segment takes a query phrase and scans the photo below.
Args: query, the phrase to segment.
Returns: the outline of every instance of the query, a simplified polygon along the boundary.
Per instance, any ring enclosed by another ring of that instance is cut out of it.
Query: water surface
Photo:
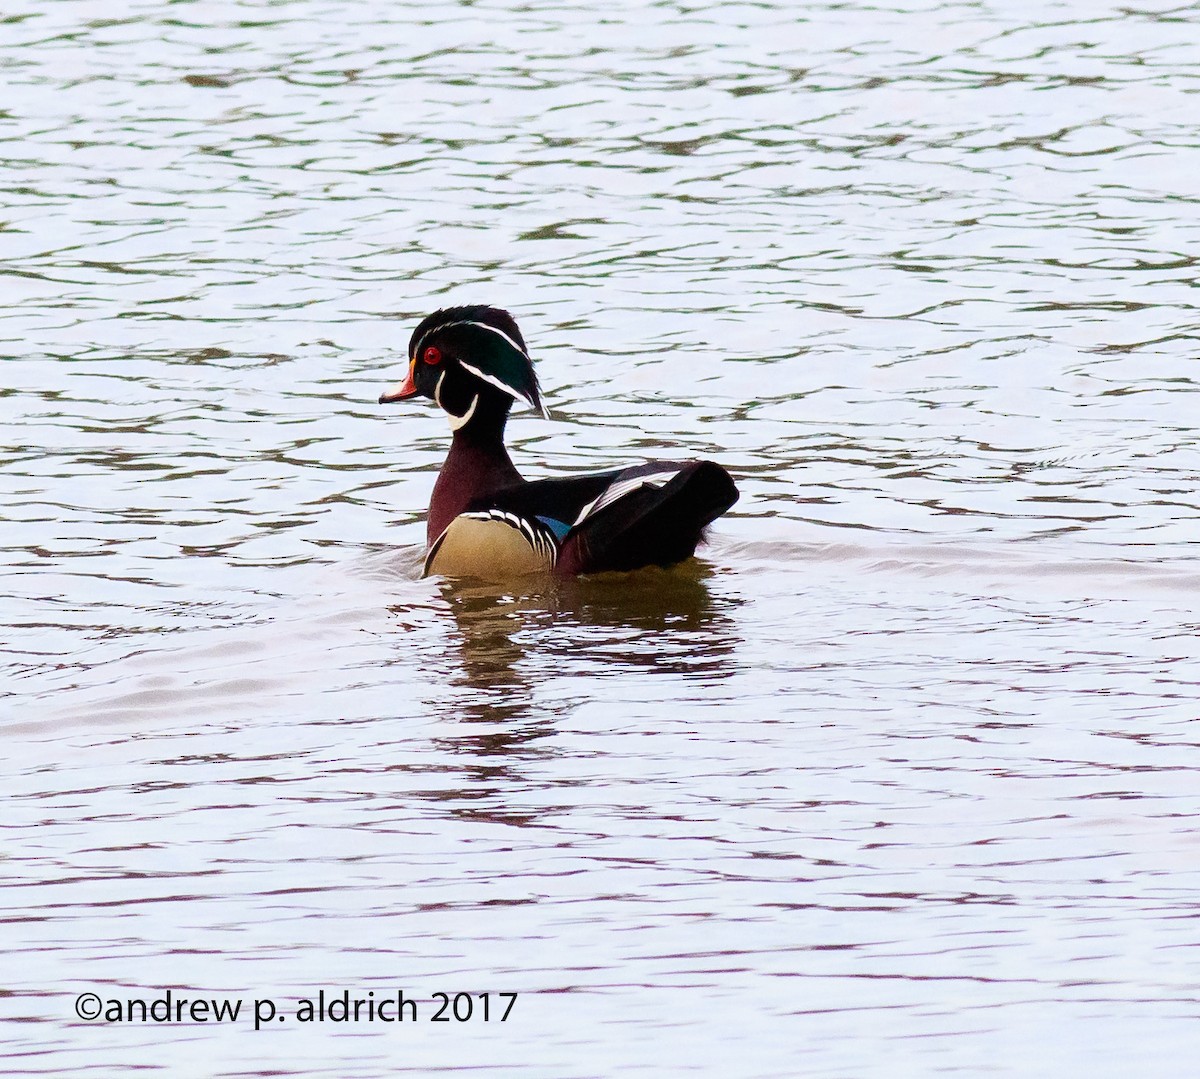
[[[3,646],[5,999],[0,1047],[5,1074],[379,1075],[457,1067],[545,1077],[696,1072],[747,1075],[1181,1074],[1200,1047],[1197,569],[1197,15],[1193,6],[1062,3],[462,3],[140,3],[127,9],[72,0],[13,6],[3,20],[0,236],[4,526]],[[529,339],[553,415],[510,423],[513,457],[530,478],[662,457],[713,456],[736,474],[743,497],[694,564],[627,577],[495,590],[419,579],[426,505],[449,433],[432,407],[376,407],[422,314],[472,300],[509,306]],[[320,992],[417,998],[421,1022],[235,1024],[82,1022],[76,995],[152,999],[165,993],[293,1004]],[[508,1022],[431,1023],[437,992],[520,993]]]

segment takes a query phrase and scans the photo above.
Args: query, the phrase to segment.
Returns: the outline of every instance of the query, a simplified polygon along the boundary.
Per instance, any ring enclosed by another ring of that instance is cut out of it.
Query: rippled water
[[[370,1076],[456,1067],[558,1077],[696,1072],[749,1075],[1184,1074],[1200,1045],[1200,823],[1197,329],[1200,17],[1194,5],[654,3],[137,3],[63,2],[11,4],[2,20],[0,146],[4,469],[4,984],[0,1052],[5,1074],[110,1074],[135,1066],[180,1074]],[[448,437],[431,407],[377,408],[419,316],[462,300],[510,306],[532,345],[554,418],[509,425],[517,465],[533,478],[687,454],[722,460],[744,492],[699,561],[677,570],[498,592],[419,580],[424,510]],[[152,1001],[167,992],[246,1002],[237,1024],[82,1021],[76,995]],[[418,1000],[419,1022],[302,1022],[295,1006],[320,992]],[[471,1021],[433,1024],[438,992],[475,994]],[[270,998],[286,1016],[254,1031],[253,1001]]]

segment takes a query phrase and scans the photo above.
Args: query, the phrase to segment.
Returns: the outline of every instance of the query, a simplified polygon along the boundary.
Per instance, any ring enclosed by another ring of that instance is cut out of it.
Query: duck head
[[[422,395],[432,399],[447,413],[453,431],[466,427],[476,416],[506,414],[516,400],[549,415],[541,401],[538,382],[522,336],[513,317],[505,310],[479,305],[442,309],[424,318],[411,335],[408,352],[407,378],[378,397],[381,404]]]

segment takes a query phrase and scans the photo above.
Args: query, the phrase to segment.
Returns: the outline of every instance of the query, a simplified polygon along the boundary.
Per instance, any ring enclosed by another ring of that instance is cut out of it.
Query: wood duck
[[[427,524],[427,552],[423,574],[495,578],[539,572],[563,576],[671,565],[691,557],[707,526],[735,503],[739,494],[727,471],[710,461],[657,462],[572,478],[525,481],[514,466],[502,440],[510,408],[518,401],[548,416],[525,342],[511,314],[498,308],[474,304],[438,310],[421,321],[410,338],[406,379],[378,397],[381,404],[425,395],[447,412],[452,432],[451,448],[433,489]]]

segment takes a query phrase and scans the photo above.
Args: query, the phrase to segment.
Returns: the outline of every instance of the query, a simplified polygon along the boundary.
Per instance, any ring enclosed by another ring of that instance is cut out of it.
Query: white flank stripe
[[[556,564],[558,549],[557,542],[535,522],[520,517],[512,513],[498,509],[464,513],[459,516],[480,520],[494,520],[503,522],[518,530],[529,544],[531,548],[544,556],[551,567]]]

